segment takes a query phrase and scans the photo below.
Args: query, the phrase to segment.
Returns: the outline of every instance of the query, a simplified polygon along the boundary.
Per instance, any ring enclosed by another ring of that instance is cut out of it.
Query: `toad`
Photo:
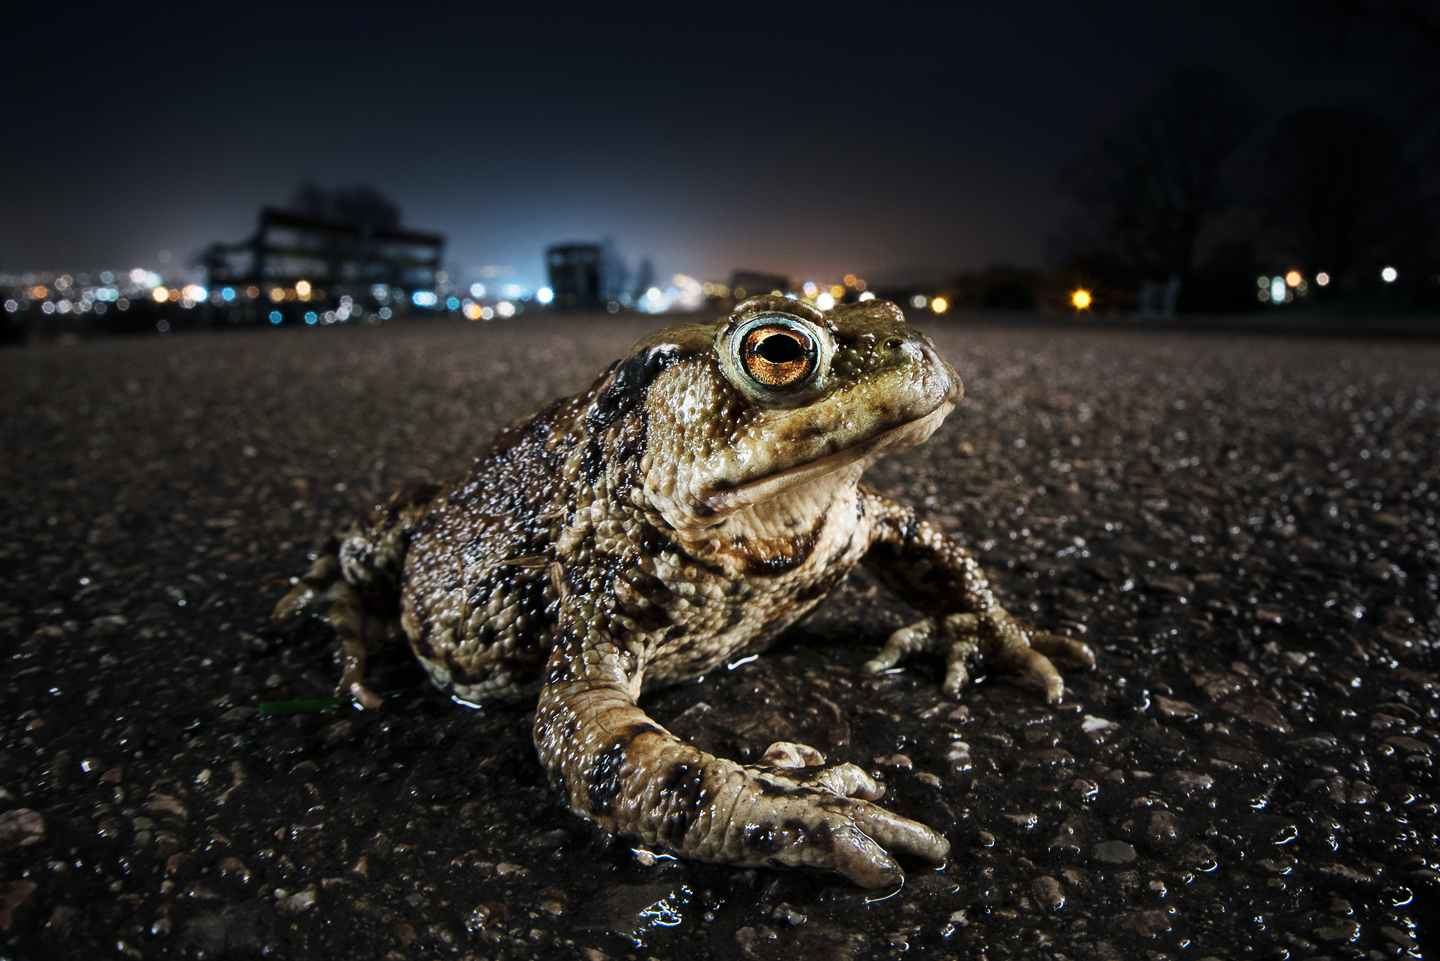
[[[922,617],[892,635],[864,672],[881,673],[924,651],[945,661],[944,692],[956,696],[977,662],[1020,673],[1058,702],[1064,688],[1051,656],[1093,667],[1093,654],[1078,640],[1027,630],[998,605],[972,555],[908,508],[859,483],[863,470],[883,454],[926,441],[956,404],[963,388],[955,372],[894,305],[875,299],[822,312],[801,301],[764,295],[746,300],[717,322],[674,325],[648,336],[584,390],[507,426],[457,479],[401,492],[331,541],[274,611],[279,624],[310,610],[329,619],[342,643],[342,689],[371,707],[379,701],[362,683],[366,659],[388,632],[402,633],[437,687],[470,704],[538,697],[533,740],[551,785],[574,812],[604,829],[689,858],[739,865],[805,867],[836,872],[865,887],[886,887],[904,878],[897,855],[942,862],[950,846],[942,834],[876,804],[884,789],[854,763],[830,764],[811,746],[777,742],[757,764],[746,765],[697,750],[648,717],[638,702],[645,692],[765,649],[861,562]]]

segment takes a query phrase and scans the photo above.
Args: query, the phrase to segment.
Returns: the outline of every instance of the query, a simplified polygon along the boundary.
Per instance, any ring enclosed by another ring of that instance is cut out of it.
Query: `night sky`
[[[1328,56],[1308,30],[1302,3],[1214,1],[1158,4],[1153,2],[866,5],[716,4],[677,13],[679,5],[345,4],[26,5],[10,13],[1,71],[7,120],[0,160],[0,272],[158,267],[162,248],[182,266],[211,240],[237,241],[252,232],[260,204],[285,202],[303,179],[331,187],[368,182],[400,204],[406,225],[447,234],[447,260],[466,280],[483,265],[512,265],[520,283],[541,283],[541,251],[548,242],[612,237],[632,262],[648,254],[662,278],[676,272],[722,281],[734,266],[826,281],[849,271],[875,277],[947,275],[997,262],[1043,266],[1046,240],[1068,210],[1056,175],[1094,136],[1181,66],[1218,67],[1246,87],[1272,116],[1301,104],[1362,102],[1384,109],[1391,93],[1373,66]]]

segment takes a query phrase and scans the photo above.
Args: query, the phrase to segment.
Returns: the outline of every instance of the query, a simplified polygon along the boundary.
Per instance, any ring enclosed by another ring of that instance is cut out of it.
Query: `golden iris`
[[[815,369],[818,359],[817,347],[812,338],[802,330],[785,325],[776,324],[757,327],[746,333],[741,352],[741,360],[746,373],[761,385],[772,388],[792,386],[805,380]]]

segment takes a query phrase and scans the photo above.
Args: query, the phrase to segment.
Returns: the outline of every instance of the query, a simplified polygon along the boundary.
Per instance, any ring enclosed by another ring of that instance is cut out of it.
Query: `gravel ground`
[[[1096,672],[1070,675],[1067,702],[1052,709],[1001,677],[985,677],[957,704],[940,700],[933,662],[869,681],[857,668],[906,613],[859,574],[772,651],[743,666],[657,693],[646,705],[661,722],[708,749],[748,760],[775,739],[799,739],[883,775],[889,807],[947,832],[956,851],[943,871],[912,864],[907,887],[886,901],[826,876],[681,863],[602,836],[561,808],[542,782],[525,709],[463,710],[429,689],[403,651],[379,661],[377,687],[406,690],[380,710],[260,718],[257,703],[329,695],[336,643],[318,622],[284,635],[268,628],[267,613],[321,536],[399,485],[451,473],[505,422],[583,384],[646,329],[639,321],[519,319],[507,326],[440,324],[101,341],[0,352],[0,958],[645,958],[1227,958],[1417,958],[1440,943],[1436,791],[1440,397],[1440,343],[1218,336],[929,322],[968,387],[965,401],[927,446],[879,464],[870,478],[978,549],[1011,611],[1046,629],[1085,637],[1100,654]]]

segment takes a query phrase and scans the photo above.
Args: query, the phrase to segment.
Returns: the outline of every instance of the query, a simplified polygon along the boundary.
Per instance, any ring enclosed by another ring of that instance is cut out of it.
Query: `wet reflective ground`
[[[281,636],[265,617],[320,535],[399,485],[451,472],[503,423],[581,385],[645,329],[636,323],[519,320],[509,326],[422,326],[103,342],[0,353],[0,957],[609,958],[1361,958],[1420,957],[1440,941],[1440,817],[1437,802],[1440,343],[928,325],[966,382],[967,398],[928,446],[877,466],[870,480],[917,505],[980,552],[1010,610],[1043,628],[1085,637],[1100,653],[1096,672],[1069,676],[1069,697],[1053,710],[1002,677],[986,677],[957,704],[940,700],[934,663],[867,681],[857,669],[905,613],[859,575],[768,655],[650,698],[657,719],[710,750],[752,759],[773,739],[798,739],[881,774],[887,806],[947,832],[955,857],[941,872],[912,864],[907,887],[886,901],[824,876],[681,863],[602,838],[561,808],[542,783],[524,709],[469,712],[422,688],[372,711],[258,718],[256,703],[328,695],[335,643],[320,624]],[[421,676],[402,653],[381,661],[378,689],[411,689]]]

